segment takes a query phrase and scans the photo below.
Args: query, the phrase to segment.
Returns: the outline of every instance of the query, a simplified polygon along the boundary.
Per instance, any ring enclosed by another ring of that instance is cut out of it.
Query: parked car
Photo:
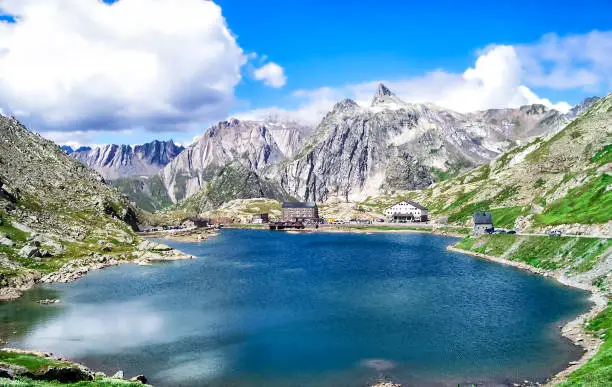
[[[516,230],[512,229],[511,230],[507,230],[506,233],[509,234],[516,234]]]
[[[551,232],[550,230],[549,236],[561,236],[562,234],[563,233],[559,230],[552,230]]]
[[[495,230],[494,228],[488,228],[484,230],[486,231],[485,232],[488,234],[493,234]]]

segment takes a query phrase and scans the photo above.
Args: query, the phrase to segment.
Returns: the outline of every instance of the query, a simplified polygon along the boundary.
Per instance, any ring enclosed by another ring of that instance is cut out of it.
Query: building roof
[[[423,210],[427,210],[427,208],[423,206],[418,203],[412,201],[406,200],[399,202],[394,205],[394,206],[399,204],[401,203],[405,203],[409,204],[418,209]]]
[[[317,206],[315,202],[283,202],[282,207],[283,208],[317,208]]]
[[[479,224],[493,224],[492,212],[481,211],[477,211],[479,212],[475,212],[473,217],[474,219],[474,224],[478,225]]]

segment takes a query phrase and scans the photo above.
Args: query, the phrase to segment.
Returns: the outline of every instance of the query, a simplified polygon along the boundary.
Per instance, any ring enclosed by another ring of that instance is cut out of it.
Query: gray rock
[[[80,161],[89,167],[98,171],[105,179],[114,180],[118,178],[132,176],[146,176],[155,174],[184,150],[184,147],[175,145],[172,140],[168,141],[155,141],[142,145],[137,145],[133,147],[130,145],[108,145],[92,148],[86,147],[78,149],[69,155]]]
[[[141,382],[142,384],[146,384],[148,381],[148,379],[143,375],[139,375],[129,379],[129,381],[134,382]]]
[[[111,378],[118,379],[124,379],[124,372],[121,370],[117,371]]]
[[[64,367],[52,367],[39,374],[35,374],[34,380],[56,381],[60,383],[76,383],[84,381],[92,381],[94,378],[93,374],[85,367],[74,365],[76,366]]]
[[[39,247],[34,244],[28,244],[19,250],[18,254],[22,257],[27,258],[38,258],[42,257],[41,251]]]
[[[0,245],[9,246],[7,247],[12,247],[14,246],[14,242],[9,239],[8,236],[1,233],[0,234]]]

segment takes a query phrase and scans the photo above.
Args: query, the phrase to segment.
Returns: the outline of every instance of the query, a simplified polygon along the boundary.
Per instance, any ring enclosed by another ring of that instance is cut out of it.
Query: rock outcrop
[[[108,145],[92,148],[87,147],[78,149],[74,151],[67,150],[67,153],[72,157],[80,161],[87,166],[97,171],[107,180],[113,181],[120,178],[135,176],[150,176],[155,174],[165,166],[184,150],[184,147],[175,145],[172,140],[168,141],[156,141],[158,140],[146,144],[133,146],[129,145]]]
[[[225,120],[206,130],[200,138],[153,177],[117,182],[118,188],[144,208],[157,210],[189,198],[184,208],[206,210],[231,200],[253,198],[262,196],[281,200],[288,197],[304,200],[324,201],[334,197],[345,200],[358,200],[369,196],[401,190],[425,188],[434,182],[452,177],[491,160],[504,152],[537,136],[549,136],[557,132],[594,100],[586,100],[567,115],[538,104],[512,109],[494,109],[463,114],[431,104],[406,103],[381,84],[367,107],[348,99],[338,102],[315,129],[276,120],[254,121]],[[217,190],[224,195],[214,195]]]

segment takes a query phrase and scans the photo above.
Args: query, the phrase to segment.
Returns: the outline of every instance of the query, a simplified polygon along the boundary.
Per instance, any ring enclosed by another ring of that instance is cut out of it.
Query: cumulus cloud
[[[287,78],[284,73],[284,69],[280,66],[274,62],[270,62],[265,65],[259,68],[254,71],[254,75],[255,79],[263,81],[265,85],[276,88],[282,87],[286,84]]]
[[[137,128],[152,130],[175,130],[195,121],[207,121],[223,117],[233,101],[233,90],[241,79],[241,68],[248,59],[229,30],[220,8],[213,1],[195,0],[122,0],[109,5],[97,0],[0,0],[0,9],[16,18],[16,23],[0,22],[0,104],[6,113],[16,115],[35,129],[62,131]]]
[[[525,82],[532,86],[560,89],[580,88],[586,91],[605,94],[612,88],[612,31],[593,31],[587,34],[577,35],[570,35],[562,37],[554,33],[546,35],[536,43],[528,45],[518,45],[517,49],[525,70]]]
[[[539,97],[522,83],[523,68],[521,60],[515,47],[504,45],[492,45],[482,51],[473,66],[460,73],[451,73],[440,70],[433,71],[422,76],[396,80],[378,80],[333,88],[327,87],[310,90],[300,90],[292,95],[300,101],[297,109],[285,109],[278,107],[258,109],[238,114],[241,118],[262,119],[268,116],[275,116],[311,124],[315,124],[332,108],[333,104],[343,98],[352,98],[362,105],[367,106],[379,83],[385,83],[394,93],[407,102],[430,102],[460,112],[468,112],[493,108],[517,107],[527,104],[540,103],[564,112],[570,109],[570,105],[564,102],[554,103],[547,99]]]

